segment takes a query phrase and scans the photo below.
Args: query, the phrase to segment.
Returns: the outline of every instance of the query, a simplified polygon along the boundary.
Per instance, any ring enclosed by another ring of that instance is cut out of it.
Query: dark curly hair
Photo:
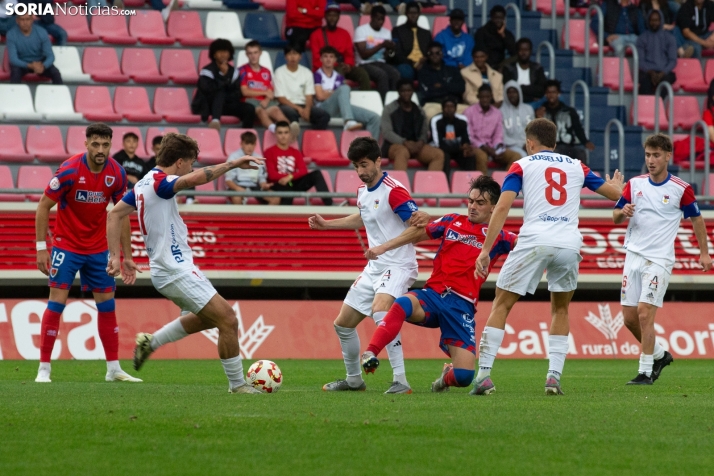
[[[482,175],[477,178],[473,179],[470,184],[469,195],[472,190],[479,190],[482,195],[488,193],[491,204],[496,205],[501,195],[501,187],[491,176]]]
[[[216,52],[221,51],[228,51],[230,54],[229,61],[233,60],[235,51],[232,43],[228,40],[219,38],[213,41],[209,46],[209,58],[214,61],[214,56]]]

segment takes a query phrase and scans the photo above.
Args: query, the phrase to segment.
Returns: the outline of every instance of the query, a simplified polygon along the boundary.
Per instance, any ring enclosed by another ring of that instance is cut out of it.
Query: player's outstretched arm
[[[49,275],[50,261],[50,256],[46,246],[46,240],[49,224],[49,216],[50,210],[58,203],[43,194],[38,205],[36,212],[35,226],[36,230],[37,267],[44,275]]]
[[[119,201],[108,214],[107,219],[107,240],[109,252],[109,260],[107,268],[107,273],[114,277],[120,274],[121,270],[121,265],[120,254],[122,234],[124,226],[124,220],[137,209],[123,201]]]
[[[613,201],[618,201],[622,195],[622,193],[624,186],[624,175],[618,171],[620,170],[615,170],[611,179],[610,175],[606,175],[605,183],[595,190],[595,192]]]
[[[712,260],[709,254],[708,245],[707,232],[705,223],[703,217],[701,216],[691,217],[693,227],[698,243],[700,250],[700,265],[705,273],[712,268]]]
[[[207,166],[183,176],[176,180],[173,187],[174,192],[202,185],[215,180],[226,173],[230,170],[235,168],[248,169],[257,169],[264,163],[264,159],[250,156],[244,156],[239,159],[221,164],[211,166]]]
[[[363,255],[369,260],[376,260],[377,257],[389,251],[411,243],[416,243],[430,239],[424,227],[410,226],[398,236],[378,246],[368,249]]]
[[[487,278],[490,260],[490,252],[498,236],[502,230],[511,207],[517,195],[515,191],[507,190],[502,192],[498,202],[494,209],[489,223],[487,232],[481,252],[476,262],[476,277]]]
[[[326,220],[318,214],[309,217],[308,222],[310,228],[316,230],[339,229],[355,229],[353,230],[361,229],[364,225],[360,214],[356,213],[342,218],[330,220]]]

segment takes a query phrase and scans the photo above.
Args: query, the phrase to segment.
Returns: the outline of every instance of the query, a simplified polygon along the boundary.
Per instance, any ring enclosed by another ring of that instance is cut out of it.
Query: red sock
[[[395,339],[407,317],[403,308],[399,304],[394,304],[374,332],[367,350],[372,352],[377,355],[391,342]]]
[[[443,378],[443,382],[447,385],[451,387],[458,387],[459,385],[455,377],[454,370],[452,367]]]
[[[106,361],[114,361],[118,360],[118,356],[119,338],[118,334],[119,330],[117,323],[115,311],[108,312],[98,312],[98,333],[105,351]]]
[[[58,333],[61,315],[62,314],[54,311],[47,308],[44,312],[41,322],[40,358],[40,362],[47,363],[51,362],[51,355]]]

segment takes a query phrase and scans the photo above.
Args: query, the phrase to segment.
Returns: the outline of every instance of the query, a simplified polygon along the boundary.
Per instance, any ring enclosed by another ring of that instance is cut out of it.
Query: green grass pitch
[[[563,381],[564,397],[546,397],[543,390],[547,362],[502,360],[497,361],[493,375],[498,392],[488,397],[468,396],[468,389],[455,389],[445,394],[430,394],[430,382],[440,374],[442,361],[416,360],[407,362],[408,377],[415,391],[412,395],[383,395],[392,374],[387,363],[374,375],[367,376],[368,391],[330,394],[320,390],[322,384],[345,373],[341,361],[278,361],[286,379],[279,393],[272,395],[229,395],[219,361],[149,361],[138,375],[144,379],[144,384],[104,383],[105,363],[97,361],[62,361],[53,363],[53,384],[34,384],[37,362],[0,361],[0,475],[71,475],[366,474],[476,474],[553,475],[638,474],[695,475],[714,474],[714,378],[711,361],[675,361],[651,388],[624,386],[636,373],[637,361],[567,361]]]

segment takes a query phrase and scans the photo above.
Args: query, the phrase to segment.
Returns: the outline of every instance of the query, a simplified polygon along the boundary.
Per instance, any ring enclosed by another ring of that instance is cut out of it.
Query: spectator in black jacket
[[[221,128],[220,119],[222,115],[235,116],[241,119],[243,127],[252,128],[256,115],[254,105],[241,101],[240,79],[238,69],[229,64],[234,55],[234,49],[230,40],[216,39],[209,45],[209,56],[212,61],[201,69],[196,94],[191,105],[193,114],[199,114],[204,122],[208,121],[209,116],[213,117],[208,126],[217,130]]]
[[[138,147],[138,136],[133,132],[128,132],[123,135],[122,140],[123,149],[112,156],[125,170],[127,177],[127,184],[129,189],[132,189],[137,182],[143,178],[146,173],[151,170],[144,161],[135,154]]]
[[[504,84],[511,80],[516,81],[519,85],[523,94],[523,102],[527,103],[531,103],[542,99],[545,93],[545,84],[547,80],[542,65],[530,60],[532,53],[533,45],[530,39],[526,38],[520,38],[516,44],[517,56],[517,62],[503,67],[503,80]]]
[[[429,44],[427,63],[420,69],[417,76],[419,83],[419,98],[428,121],[442,110],[442,101],[450,96],[462,97],[465,89],[465,84],[459,69],[445,64],[443,58],[443,46],[436,41]],[[458,110],[460,114],[466,109],[467,105],[460,105]]]
[[[418,70],[424,65],[427,59],[427,49],[432,40],[431,32],[417,26],[421,8],[418,2],[413,1],[406,4],[406,12],[407,22],[397,27],[392,30],[392,38],[395,45],[394,53],[389,61],[394,64],[399,72],[402,79],[414,79]]]
[[[516,55],[516,41],[514,35],[510,31],[506,29],[506,11],[504,7],[500,5],[496,5],[490,11],[490,20],[483,26],[476,31],[474,39],[476,47],[481,47],[488,53],[488,64],[495,69],[500,69],[501,65],[506,58],[506,52],[510,56]]]
[[[601,3],[604,19],[604,28],[605,38],[608,45],[613,48],[616,55],[626,47],[635,48],[637,37],[645,31],[645,24],[641,9],[632,4],[630,0],[606,0]],[[597,18],[593,18],[590,26],[593,32],[597,32]]]
[[[463,115],[457,113],[458,100],[454,97],[448,97],[442,101],[442,113],[432,117],[430,124],[432,144],[444,151],[444,171],[447,177],[450,177],[450,161],[455,160],[461,170],[480,170],[484,175],[488,172],[486,159],[477,161],[470,142],[467,118]]]
[[[559,98],[561,90],[560,80],[548,80],[546,83],[545,93],[546,103],[535,112],[537,118],[541,118],[545,117],[557,125],[557,135],[555,152],[561,154],[578,159],[585,163],[587,162],[587,155],[585,148],[591,151],[595,149],[595,145],[589,141],[581,124],[578,112],[573,108],[561,102]]]
[[[673,32],[677,41],[678,53],[680,57],[693,57],[701,58],[701,50],[714,48],[714,35],[709,29],[710,25],[714,22],[714,3],[710,0],[688,0],[682,6],[678,12],[676,18],[676,27]]]

